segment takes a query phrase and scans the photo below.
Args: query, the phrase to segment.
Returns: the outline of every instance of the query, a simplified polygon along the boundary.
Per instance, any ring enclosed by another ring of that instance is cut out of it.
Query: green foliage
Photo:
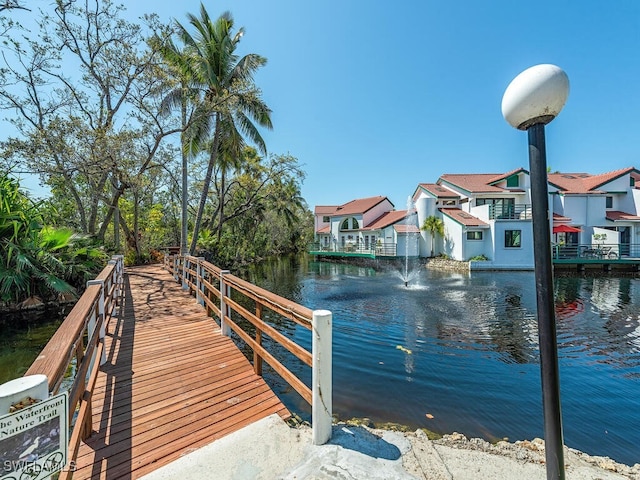
[[[205,213],[214,169],[216,174],[215,182],[224,195],[226,188],[226,175],[229,170],[240,168],[246,139],[252,141],[262,153],[266,153],[266,145],[257,127],[272,129],[271,111],[261,97],[261,91],[256,87],[253,77],[259,68],[266,64],[266,58],[256,54],[248,54],[241,57],[236,53],[237,46],[244,34],[242,27],[234,33],[234,21],[230,12],[225,12],[214,21],[210,16],[202,3],[199,17],[192,14],[187,15],[192,33],[180,23],[176,22],[177,35],[183,46],[181,50],[172,40],[166,41],[156,38],[150,44],[160,44],[160,52],[174,74],[180,87],[169,94],[162,103],[171,107],[180,106],[184,121],[187,102],[194,106],[182,138],[183,150],[194,156],[201,152],[209,153],[209,158],[195,218],[190,252],[194,253]],[[217,233],[219,241],[222,236],[226,205],[224,201],[217,205],[218,224]]]
[[[70,230],[42,226],[42,214],[39,209],[40,204],[32,202],[27,195],[20,191],[19,182],[3,175],[0,179],[0,300],[6,302],[20,302],[35,296],[45,299],[74,292],[76,286],[82,286],[90,275],[105,264],[105,253],[87,244],[80,245],[79,240]]]
[[[215,263],[227,267],[244,265],[271,256],[304,251],[313,238],[313,216],[300,194],[301,183],[304,177],[295,157],[288,155],[273,155],[267,159],[259,157],[254,149],[246,147],[241,167],[230,171],[227,191],[217,190],[216,201],[209,211],[210,219],[200,235],[198,241],[199,253],[205,256]],[[218,204],[221,200],[226,203],[224,221],[220,230]]]
[[[483,254],[480,255],[477,255],[469,259],[469,261],[487,261],[490,259]]]
[[[429,232],[431,236],[431,258],[434,254],[434,244],[435,236],[437,233],[440,237],[444,237],[445,232],[444,229],[444,222],[439,218],[435,216],[431,215],[425,219],[421,227],[421,230]]]

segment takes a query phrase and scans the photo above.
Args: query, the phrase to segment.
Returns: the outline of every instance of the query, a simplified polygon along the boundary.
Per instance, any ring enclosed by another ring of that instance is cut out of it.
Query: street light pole
[[[565,480],[560,388],[554,303],[553,276],[550,237],[550,216],[548,194],[545,135],[544,125],[554,119],[563,107],[568,95],[569,84],[566,74],[555,65],[538,65],[523,72],[514,79],[505,92],[502,103],[502,111],[505,118],[515,128],[528,131],[535,275],[537,302],[537,313],[545,440],[545,452],[548,480]]]
[[[553,273],[550,238],[545,137],[544,124],[538,123],[528,128],[532,215],[535,268],[535,277],[537,297],[538,329],[544,421],[546,463],[548,480],[565,479],[559,372],[554,302]]]

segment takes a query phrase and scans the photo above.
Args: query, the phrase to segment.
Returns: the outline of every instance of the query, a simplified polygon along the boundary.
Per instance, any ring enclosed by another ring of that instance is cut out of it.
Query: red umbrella
[[[581,229],[567,225],[563,224],[559,224],[561,225],[554,225],[553,228],[553,233],[574,233],[581,232]]]

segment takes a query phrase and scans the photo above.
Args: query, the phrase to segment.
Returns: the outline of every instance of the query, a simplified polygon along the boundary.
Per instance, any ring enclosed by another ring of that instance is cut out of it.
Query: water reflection
[[[253,281],[311,308],[330,309],[334,315],[334,412],[342,418],[367,417],[379,422],[396,422],[443,432],[459,431],[491,440],[506,437],[514,439],[543,436],[534,275],[530,272],[479,272],[472,275],[421,270],[412,288],[404,288],[394,271],[382,271],[339,264],[282,260],[252,272]],[[605,277],[596,278],[564,277],[556,279],[555,290],[565,436],[567,445],[631,464],[640,461],[640,412],[636,405],[640,388],[640,279]],[[304,415],[304,405],[298,400],[291,400],[292,408]]]

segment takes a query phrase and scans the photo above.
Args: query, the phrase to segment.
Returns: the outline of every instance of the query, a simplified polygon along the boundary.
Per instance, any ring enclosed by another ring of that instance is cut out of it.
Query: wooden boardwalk
[[[125,275],[125,297],[121,317],[113,319],[108,328],[105,342],[107,361],[99,373],[93,399],[92,435],[82,444],[76,461],[74,479],[135,479],[168,463],[183,455],[266,416],[277,413],[284,419],[291,415],[240,351],[229,338],[222,336],[215,321],[207,317],[203,308],[159,265],[128,268]]]

